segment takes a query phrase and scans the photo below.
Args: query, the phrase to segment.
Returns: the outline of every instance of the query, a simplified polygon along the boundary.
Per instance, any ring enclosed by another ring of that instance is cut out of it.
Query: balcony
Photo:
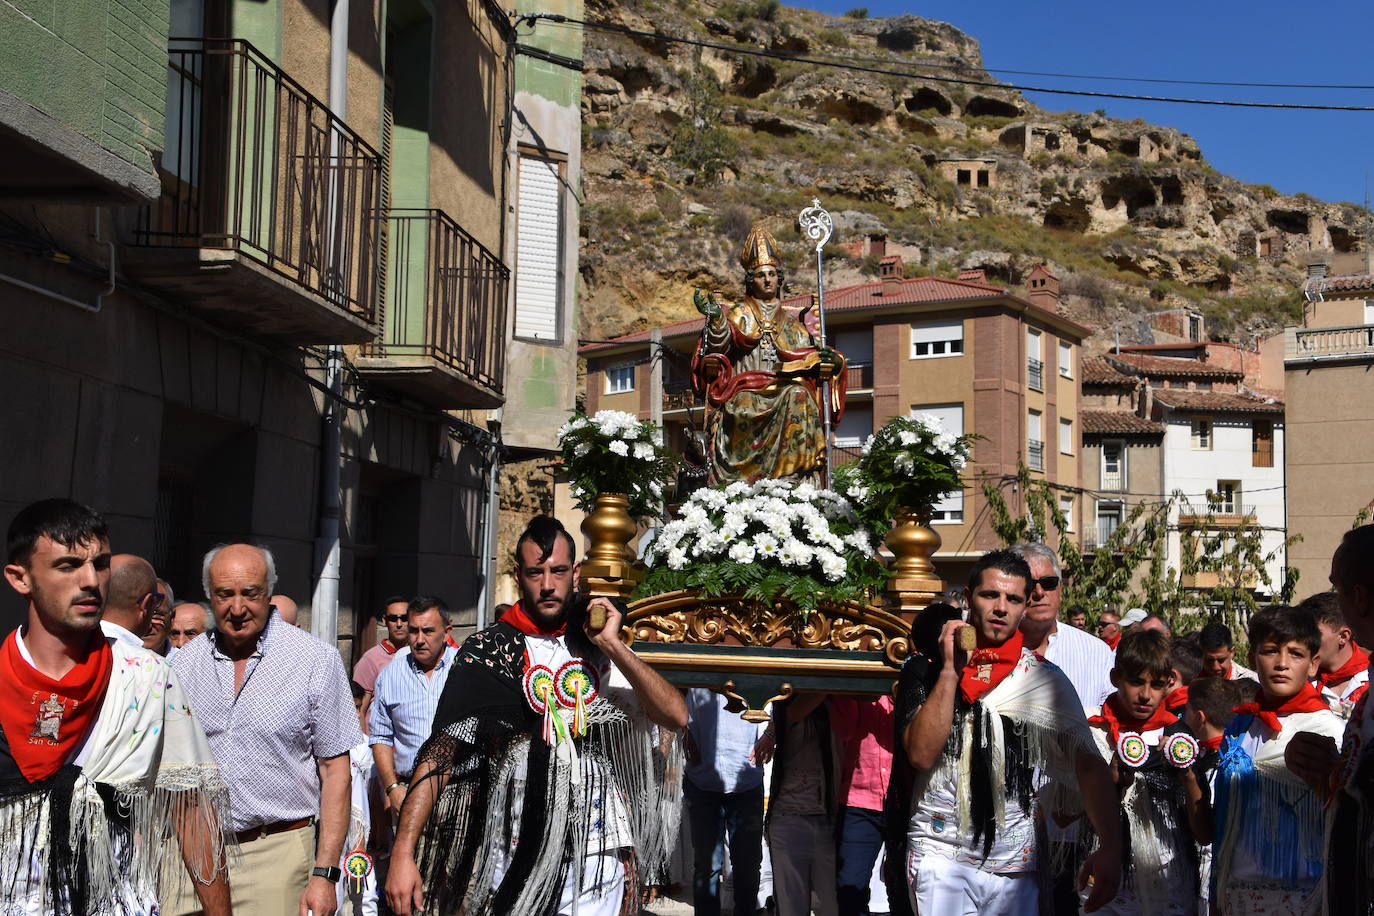
[[[849,393],[871,391],[873,387],[873,366],[869,364],[857,364],[846,366],[846,388]]]
[[[142,211],[125,262],[126,272],[214,322],[286,344],[356,343],[376,335],[376,224],[368,217],[379,206],[381,157],[359,136],[251,44],[238,39],[172,39],[168,65],[166,137],[160,163],[161,199]]]
[[[1028,385],[1032,390],[1044,392],[1044,364],[1042,360],[1032,357],[1028,359]]]
[[[1082,537],[1084,551],[1093,552],[1099,550],[1109,543],[1111,537],[1120,524],[1120,520],[1107,520],[1099,519],[1097,523],[1088,526],[1084,529]]]
[[[1178,525],[1200,525],[1206,527],[1235,527],[1248,523],[1254,524],[1256,517],[1256,511],[1254,506],[1233,501],[1220,503],[1214,509],[1205,504],[1193,504],[1185,502],[1179,505]]]
[[[684,411],[703,406],[703,402],[693,388],[690,382],[675,382],[673,383],[665,383],[663,395],[663,409],[665,413],[676,411]]]
[[[1030,469],[1036,471],[1043,471],[1045,468],[1044,457],[1044,445],[1043,441],[1031,438],[1028,442],[1028,464]]]
[[[1374,326],[1368,325],[1309,329],[1285,328],[1285,362],[1291,362],[1374,359]]]
[[[1101,481],[1100,490],[1107,492],[1124,492],[1126,488],[1126,476],[1124,471],[1119,469],[1115,471],[1103,469],[1101,476]]]
[[[493,408],[502,405],[507,297],[510,272],[500,259],[469,235],[443,211],[431,209],[392,210],[376,215],[376,225],[388,252],[379,317],[382,328],[377,338],[362,346],[356,364],[360,372],[369,379],[439,408]]]

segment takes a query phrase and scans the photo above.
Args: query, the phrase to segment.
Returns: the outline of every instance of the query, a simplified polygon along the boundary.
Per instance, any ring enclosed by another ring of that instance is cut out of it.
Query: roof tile
[[[1162,424],[1139,416],[1132,412],[1123,411],[1084,409],[1081,413],[1082,430],[1086,434],[1162,435],[1165,431]]]
[[[1105,358],[1117,368],[1129,374],[1168,378],[1202,378],[1240,380],[1245,377],[1242,371],[1209,363],[1199,359],[1157,356],[1138,353],[1112,353]]]
[[[1132,386],[1137,383],[1134,378],[1119,371],[1106,359],[1100,356],[1086,358],[1082,360],[1081,372],[1083,384],[1115,384]]]
[[[1279,399],[1263,399],[1243,394],[1189,389],[1154,389],[1154,400],[1168,407],[1185,410],[1242,413],[1284,413],[1284,403]]]

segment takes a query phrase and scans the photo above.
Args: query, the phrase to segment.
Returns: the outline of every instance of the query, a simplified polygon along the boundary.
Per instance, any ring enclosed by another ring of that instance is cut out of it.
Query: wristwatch
[[[336,866],[317,866],[312,869],[311,876],[320,877],[325,879],[331,883],[337,883],[343,874],[340,868]]]

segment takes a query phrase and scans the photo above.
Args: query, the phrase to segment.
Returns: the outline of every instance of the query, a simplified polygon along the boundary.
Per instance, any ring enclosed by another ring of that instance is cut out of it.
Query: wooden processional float
[[[580,573],[582,591],[590,597],[604,597],[630,602],[620,637],[647,663],[677,687],[706,687],[745,704],[745,720],[767,721],[766,705],[804,691],[872,696],[891,692],[898,671],[912,650],[910,635],[914,617],[944,591],[930,558],[941,544],[940,536],[911,513],[902,513],[885,541],[894,558],[893,573],[883,593],[866,603],[825,604],[803,616],[790,602],[748,600],[735,596],[701,597],[693,589],[631,599],[642,573],[630,542],[638,531],[626,510],[626,497],[603,493],[581,527],[590,545]]]

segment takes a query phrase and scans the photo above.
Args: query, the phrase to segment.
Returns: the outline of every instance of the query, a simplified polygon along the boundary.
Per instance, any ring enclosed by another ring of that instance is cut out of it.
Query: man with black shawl
[[[965,594],[977,646],[967,654],[956,647],[955,635],[963,625],[957,618],[945,621],[930,665],[908,663],[903,673],[896,710],[903,748],[915,773],[907,832],[906,871],[915,912],[957,916],[1033,915],[1038,909],[1036,799],[1042,779],[1052,780],[1064,795],[1075,784],[1102,844],[1084,863],[1079,885],[1093,884],[1084,911],[1093,911],[1115,896],[1120,878],[1120,822],[1107,764],[1097,754],[1079,699],[1067,677],[1052,664],[1023,649],[1018,626],[1031,590],[1031,572],[1025,561],[1005,549],[986,554],[975,564]]]
[[[577,579],[572,538],[557,520],[536,516],[516,543],[514,572],[522,599],[494,624],[465,640],[440,700],[431,737],[421,751],[401,814],[386,889],[392,910],[403,916],[412,912],[484,914],[615,916],[637,895],[641,876],[663,865],[676,838],[677,792],[671,782],[681,770],[676,741],[664,741],[658,730],[685,728],[688,712],[682,695],[619,640],[621,612],[606,599],[594,599],[584,610],[572,602]],[[586,612],[601,607],[606,625],[594,630]]]

